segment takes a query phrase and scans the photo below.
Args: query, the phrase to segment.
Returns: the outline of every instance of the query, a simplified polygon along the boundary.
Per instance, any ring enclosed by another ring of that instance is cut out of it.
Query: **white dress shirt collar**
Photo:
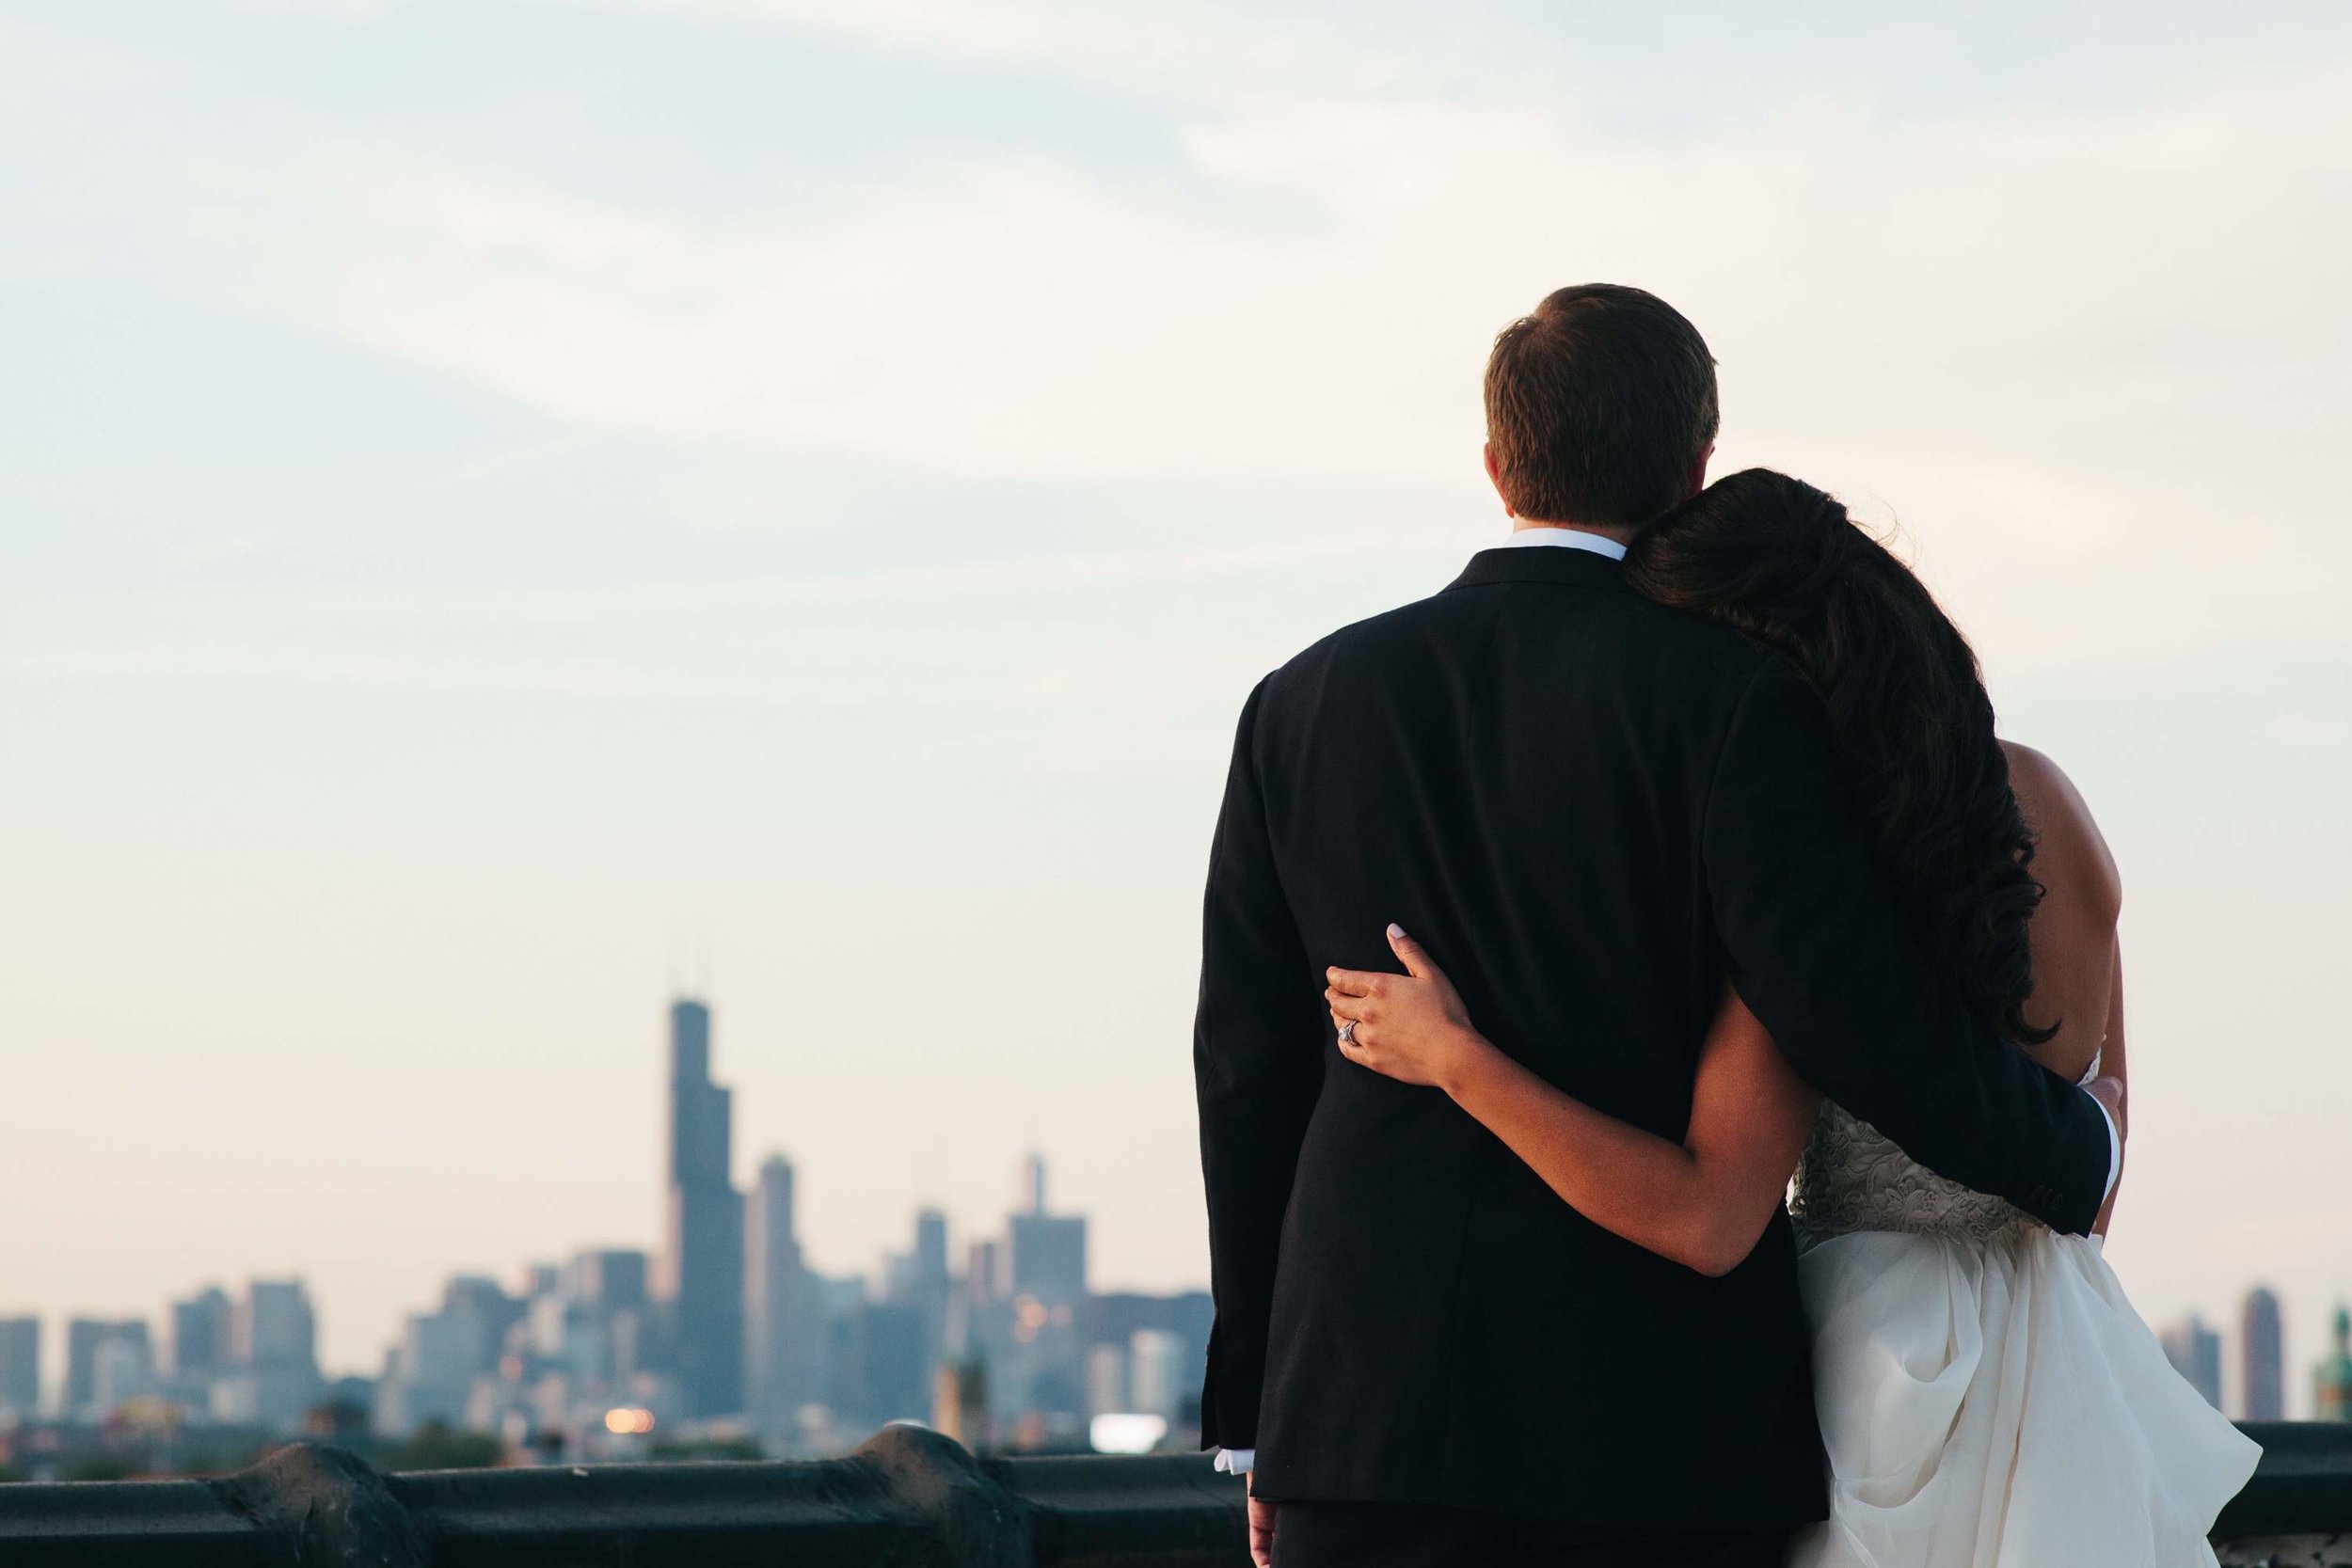
[[[1556,546],[1586,550],[1613,560],[1623,560],[1628,552],[1628,546],[1599,534],[1558,525],[1531,525],[1517,529],[1504,542],[1505,547]]]

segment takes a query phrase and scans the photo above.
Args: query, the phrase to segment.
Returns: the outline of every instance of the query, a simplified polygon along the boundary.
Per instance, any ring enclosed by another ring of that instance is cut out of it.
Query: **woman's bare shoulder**
[[[2027,826],[2037,838],[2035,876],[2057,895],[2062,884],[2070,900],[2112,912],[2120,910],[2122,895],[2120,870],[2089,805],[2070,777],[2046,754],[2031,747],[2005,739],[1999,742],[2008,760],[2011,785]]]

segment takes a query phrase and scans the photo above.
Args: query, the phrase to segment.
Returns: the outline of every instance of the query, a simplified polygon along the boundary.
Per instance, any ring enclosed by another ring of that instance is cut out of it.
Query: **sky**
[[[2123,864],[2135,1144],[2111,1257],[2147,1317],[2227,1319],[2257,1278],[2285,1292],[2296,1408],[2333,1300],[2352,1293],[2352,1205],[2338,1158],[2352,1095],[2340,1001],[2352,737],[2352,551],[2335,454],[2352,415],[2352,12],[2338,5],[1205,4],[1110,7],[1044,0],[120,0],[103,7],[0,0],[0,997],[9,1131],[0,1149],[0,1311],[145,1313],[208,1280],[302,1273],[317,1294],[329,1369],[363,1370],[446,1276],[657,1236],[663,1010],[678,985],[707,991],[743,1175],[777,1148],[800,1165],[803,1243],[829,1272],[869,1268],[935,1202],[968,1241],[999,1224],[1025,1150],[1049,1155],[1057,1203],[1089,1212],[1099,1287],[1191,1288],[1207,1275],[1188,1072],[1200,879],[1234,714],[1257,677],[1331,627],[1436,590],[1505,525],[1478,468],[1478,373],[1494,331],[1558,284],[1599,278],[1652,288],[1697,322],[1722,366],[1720,471],[1768,463],[1834,489],[1917,563],[1979,643],[2007,734],[2049,751],[2078,781]]]

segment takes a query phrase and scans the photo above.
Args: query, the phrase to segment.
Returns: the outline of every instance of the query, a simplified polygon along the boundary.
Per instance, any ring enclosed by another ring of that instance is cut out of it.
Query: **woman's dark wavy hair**
[[[1627,580],[1652,600],[1723,622],[1788,656],[1824,697],[1833,738],[1850,769],[1882,863],[1891,872],[1935,959],[1977,1012],[2012,1040],[2039,1043],[2056,1031],[2030,1027],[2022,1011],[2033,986],[2026,925],[2043,892],[2027,872],[2035,846],[2011,789],[2006,759],[1994,737],[1993,708],[1971,647],[1916,577],[1851,519],[1843,504],[1810,484],[1771,470],[1755,467],[1722,479],[1648,527],[1628,553]]]

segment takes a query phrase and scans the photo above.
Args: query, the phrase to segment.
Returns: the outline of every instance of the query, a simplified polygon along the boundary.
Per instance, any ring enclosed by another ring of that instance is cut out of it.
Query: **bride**
[[[1478,1033],[1447,977],[1411,936],[1389,928],[1406,975],[1331,969],[1327,998],[1347,1058],[1389,1077],[1442,1089],[1591,1222],[1708,1275],[1738,1268],[1788,1198],[1804,1249],[1799,1265],[1830,1473],[1831,1518],[1800,1536],[1791,1562],[1816,1568],[2209,1568],[2211,1523],[2251,1473],[2258,1450],[2173,1371],[2101,1255],[2113,1197],[2092,1238],[2058,1236],[2005,1203],[1937,1178],[1796,1078],[1756,1017],[1728,989],[1699,1056],[1684,1139],[1677,1145],[1597,1113],[1521,1067]],[[2116,868],[2087,805],[2054,762],[1999,739],[1971,650],[1919,581],[1819,489],[1765,469],[1726,477],[1644,532],[1626,560],[1627,581],[1658,602],[1725,622],[1791,658],[1820,690],[1878,854],[1904,892],[1919,938],[1982,1015],[2042,1065],[2077,1080],[2126,1074]]]

